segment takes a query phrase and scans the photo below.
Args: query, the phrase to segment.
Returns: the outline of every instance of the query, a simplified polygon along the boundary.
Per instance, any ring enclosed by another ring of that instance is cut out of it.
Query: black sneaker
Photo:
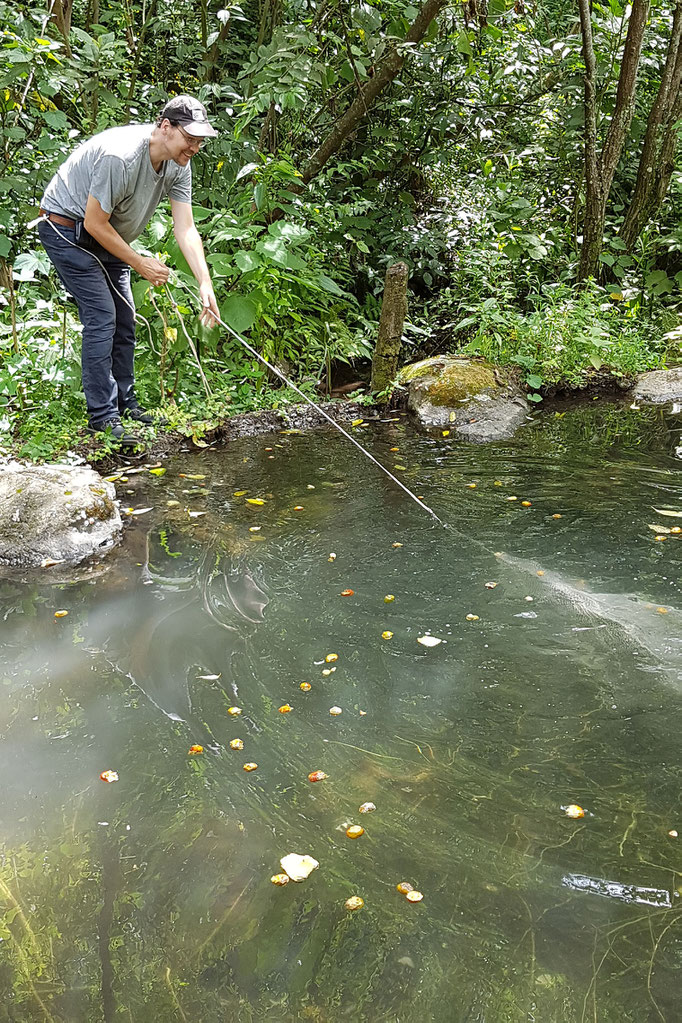
[[[163,426],[167,425],[168,420],[162,417],[158,417],[137,405],[123,409],[121,415],[125,418],[130,419],[143,425],[151,425]]]
[[[120,416],[115,415],[110,417],[102,422],[95,424],[90,423],[88,426],[88,431],[93,434],[103,433],[108,435],[119,444],[126,446],[134,446],[141,443],[141,438],[133,434],[127,433],[122,423]]]

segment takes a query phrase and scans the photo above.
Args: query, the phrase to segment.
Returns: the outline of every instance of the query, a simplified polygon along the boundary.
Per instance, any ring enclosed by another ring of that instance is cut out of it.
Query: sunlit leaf
[[[242,709],[236,706],[232,706],[228,708],[227,713],[232,716],[238,716],[242,714]]]
[[[113,770],[105,770],[99,775],[100,779],[108,783],[118,782],[119,776],[117,772]]]
[[[300,683],[299,687],[302,691],[306,692],[310,691],[312,687],[310,683],[305,681]]]
[[[302,855],[294,853],[290,853],[280,859],[280,865],[292,881],[301,881],[306,879],[313,871],[319,867],[319,862],[309,855]]]
[[[288,874],[284,873],[280,873],[273,875],[270,879],[273,884],[279,886],[284,886],[289,882],[290,878]]]
[[[342,714],[342,708],[341,708],[337,706],[334,706],[330,708],[329,713],[331,716],[338,716]]]
[[[263,499],[257,498],[247,498],[245,502],[255,506],[261,506],[266,503]]]
[[[293,709],[293,707],[287,703],[278,708],[278,712],[281,714],[285,714],[291,712]]]
[[[393,632],[389,630],[385,630],[381,635],[383,640],[389,640],[394,637],[393,636]]]
[[[256,770],[258,766],[256,762],[248,762],[243,765],[243,770],[247,772],[251,772]]]
[[[408,882],[401,882],[396,885],[397,891],[401,894],[406,895],[414,890],[412,885]]]
[[[203,746],[196,744],[191,746],[187,753],[190,755],[198,755],[203,754],[204,750]]]
[[[352,839],[356,839],[360,837],[364,834],[364,828],[358,825],[350,825],[346,830],[346,834],[348,838]]]
[[[235,491],[233,495],[235,497],[239,497],[244,496],[249,492],[246,490],[238,490],[240,491]]]
[[[244,749],[244,742],[239,737],[229,741],[229,747],[233,750],[239,751]]]
[[[682,511],[668,510],[654,508],[653,510],[658,514],[669,517],[682,517]]]
[[[376,810],[376,805],[372,802],[366,802],[361,804],[359,808],[359,812],[363,814],[372,812]]]
[[[354,595],[354,590],[350,589],[344,589],[341,593],[340,595],[345,596],[343,597]]]
[[[309,773],[308,778],[309,782],[318,782],[325,779],[329,776],[324,772],[319,770]]]
[[[391,603],[395,601],[395,596],[392,594],[386,594],[384,598],[384,602],[387,603]]]
[[[166,474],[168,468],[162,467],[157,468],[153,468],[149,470],[149,473],[155,476],[160,477]]]
[[[66,610],[62,609],[63,610],[58,610],[54,612],[54,617],[56,618],[60,618],[68,616],[69,612],[70,611]]]
[[[344,905],[347,910],[352,911],[358,910],[364,906],[364,901],[361,897],[357,896],[351,896],[345,901]]]
[[[585,816],[585,812],[583,808],[576,804],[570,804],[562,808],[566,816],[573,819],[583,818]]]
[[[332,663],[338,660],[338,654],[334,653],[330,653],[325,656],[325,661],[328,663]]]
[[[420,891],[412,890],[406,894],[406,899],[410,902],[416,903],[422,901],[423,895]]]
[[[425,636],[418,637],[417,642],[426,647],[434,647],[442,643],[442,639],[428,635],[423,635]]]

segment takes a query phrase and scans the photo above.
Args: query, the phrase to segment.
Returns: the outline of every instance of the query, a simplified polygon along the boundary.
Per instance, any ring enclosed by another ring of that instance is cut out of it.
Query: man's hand
[[[202,305],[202,311],[199,317],[200,322],[202,325],[210,328],[216,325],[219,312],[212,284],[210,281],[200,285],[199,293]]]
[[[141,276],[157,287],[166,284],[169,278],[170,272],[169,268],[162,262],[152,257],[145,257],[140,259],[134,267]]]

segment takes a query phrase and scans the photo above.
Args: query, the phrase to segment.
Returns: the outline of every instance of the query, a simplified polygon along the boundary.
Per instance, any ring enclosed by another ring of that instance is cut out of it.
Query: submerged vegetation
[[[465,350],[520,367],[535,401],[549,384],[582,385],[595,371],[627,375],[677,359],[679,287],[682,280],[681,179],[676,166],[682,15],[672,2],[591,5],[556,0],[540,9],[509,0],[448,6],[441,0],[426,0],[421,7],[397,0],[350,3],[171,3],[57,0],[48,8],[3,0],[0,111],[2,209],[0,213],[0,438],[27,456],[47,457],[77,444],[84,413],[79,380],[79,324],[29,226],[50,175],[79,140],[118,123],[153,120],[169,94],[188,91],[201,97],[221,134],[193,159],[195,217],[204,239],[222,316],[270,361],[290,372],[309,393],[327,393],[334,384],[367,380],[387,264],[402,258],[410,268],[410,311],[402,358]],[[200,332],[194,313],[190,276],[172,236],[168,212],[160,208],[139,245],[174,267],[171,288],[163,293],[139,278],[134,289],[140,315],[137,371],[142,402],[166,407],[172,424],[195,434],[232,411],[284,403],[291,397],[233,338],[218,330]],[[199,369],[188,336],[196,337]]]

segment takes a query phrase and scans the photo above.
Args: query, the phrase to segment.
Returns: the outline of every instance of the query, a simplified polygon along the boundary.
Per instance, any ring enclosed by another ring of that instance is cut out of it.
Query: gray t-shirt
[[[191,204],[191,166],[181,167],[171,161],[164,161],[157,174],[152,165],[149,153],[149,143],[154,124],[116,127],[97,134],[78,146],[56,173],[48,185],[41,201],[41,208],[76,219],[83,219],[89,194],[98,200],[104,212],[111,214],[110,223],[126,242],[130,243],[141,234],[163,197]]]

